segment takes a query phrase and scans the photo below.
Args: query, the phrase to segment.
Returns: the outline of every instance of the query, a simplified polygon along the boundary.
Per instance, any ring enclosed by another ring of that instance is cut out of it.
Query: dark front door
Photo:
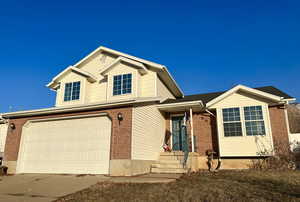
[[[187,141],[186,128],[184,125],[184,118],[183,116],[179,116],[177,117],[172,117],[172,150],[177,151],[185,151],[187,148]]]

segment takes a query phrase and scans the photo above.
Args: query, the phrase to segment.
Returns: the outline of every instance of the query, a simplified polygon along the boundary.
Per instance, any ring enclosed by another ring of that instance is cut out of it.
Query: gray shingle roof
[[[183,98],[175,99],[168,99],[161,104],[167,104],[176,103],[193,101],[200,100],[205,104],[219,96],[226,92],[227,91],[224,91],[220,92],[215,92],[211,93],[201,94],[188,95]],[[255,89],[278,96],[283,97],[286,99],[294,98],[289,95],[273,86],[263,86],[265,87],[261,87],[255,88]]]

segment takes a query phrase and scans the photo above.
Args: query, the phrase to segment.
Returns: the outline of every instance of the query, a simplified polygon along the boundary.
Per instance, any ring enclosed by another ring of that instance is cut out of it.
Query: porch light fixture
[[[118,118],[119,122],[123,120],[123,115],[120,111],[117,115],[117,120]]]
[[[16,127],[14,123],[10,123],[9,125],[10,129],[14,130]]]

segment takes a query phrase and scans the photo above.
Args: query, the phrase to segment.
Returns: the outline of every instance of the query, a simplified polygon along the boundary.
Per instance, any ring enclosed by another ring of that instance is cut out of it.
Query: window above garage
[[[79,100],[80,98],[80,88],[81,84],[80,81],[76,81],[78,82],[74,82],[66,83],[65,85],[64,100],[65,102],[70,101]]]

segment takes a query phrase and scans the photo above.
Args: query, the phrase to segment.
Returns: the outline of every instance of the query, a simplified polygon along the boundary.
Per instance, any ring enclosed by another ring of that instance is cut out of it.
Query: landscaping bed
[[[258,171],[246,170],[244,171],[222,171],[215,173],[201,172],[183,175],[182,177],[174,182],[161,184],[131,183],[117,183],[105,182],[99,183],[79,192],[58,199],[57,202],[72,201],[153,201],[157,202],[176,201],[282,201],[300,201],[300,171]]]

